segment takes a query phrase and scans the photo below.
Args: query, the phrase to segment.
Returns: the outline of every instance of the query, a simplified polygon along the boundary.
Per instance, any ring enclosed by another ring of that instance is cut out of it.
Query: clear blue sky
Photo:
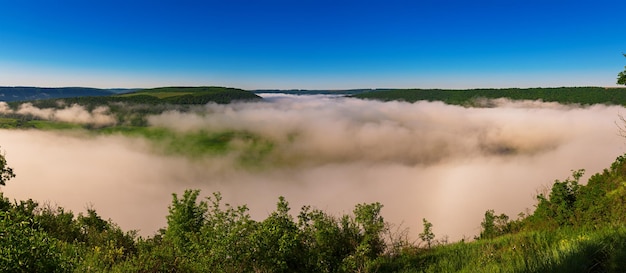
[[[329,0],[245,1],[236,0],[206,1],[134,1],[0,0],[0,85],[122,87],[149,87],[179,85],[217,85],[243,88],[316,89],[373,88],[387,87],[448,88],[559,86],[615,86],[616,76],[626,65],[622,52],[626,52],[626,0],[573,1],[527,0],[467,1],[430,0],[422,1],[351,1]]]

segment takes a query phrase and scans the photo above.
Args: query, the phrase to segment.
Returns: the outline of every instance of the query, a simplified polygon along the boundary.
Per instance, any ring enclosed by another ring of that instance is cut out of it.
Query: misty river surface
[[[410,229],[410,237],[415,239],[421,230],[422,218],[429,219],[438,238],[447,235],[453,240],[475,236],[480,230],[480,222],[486,210],[491,209],[515,218],[518,213],[533,208],[534,196],[555,180],[568,178],[572,170],[585,169],[588,176],[610,166],[616,157],[624,153],[624,141],[618,130],[619,114],[626,112],[622,106],[594,106],[582,107],[532,101],[513,102],[505,100],[494,100],[491,108],[467,108],[435,102],[383,102],[324,96],[299,96],[265,93],[266,101],[223,105],[210,104],[195,112],[170,111],[147,118],[151,125],[182,131],[206,131],[243,130],[275,142],[271,155],[275,163],[264,169],[249,169],[238,167],[230,156],[214,156],[200,160],[155,153],[146,140],[115,135],[96,137],[78,133],[26,130],[0,130],[0,145],[17,176],[3,188],[6,197],[19,200],[30,198],[80,212],[91,206],[104,218],[110,218],[124,229],[138,229],[142,235],[151,235],[166,224],[165,218],[172,193],[180,193],[186,189],[201,189],[203,197],[220,190],[226,202],[236,205],[247,204],[254,219],[261,220],[274,210],[278,196],[285,196],[295,215],[303,204],[335,213],[350,213],[356,203],[381,202],[384,206],[382,213],[387,221]]]

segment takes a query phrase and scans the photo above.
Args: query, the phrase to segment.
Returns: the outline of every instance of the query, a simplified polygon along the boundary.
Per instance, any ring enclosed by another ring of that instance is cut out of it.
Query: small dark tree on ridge
[[[626,67],[625,65],[625,70],[619,73],[618,76],[617,80],[617,84],[626,85]],[[625,56],[626,58],[626,54],[622,54]]]

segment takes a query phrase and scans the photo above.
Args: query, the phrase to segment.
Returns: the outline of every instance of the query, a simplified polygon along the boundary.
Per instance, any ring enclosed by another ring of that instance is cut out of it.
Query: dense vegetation
[[[205,104],[209,102],[224,103],[228,103],[234,100],[253,100],[261,98],[250,92],[235,88],[215,87],[165,87],[149,89],[104,89],[77,87],[49,88],[44,87],[0,87],[0,101],[10,102],[44,100],[48,100],[48,103],[57,99],[67,99],[69,103],[90,104],[98,104],[102,105],[114,102],[146,103],[155,104],[159,103],[182,104]]]
[[[254,90],[255,93],[272,93],[279,94],[302,95],[353,95],[372,91],[378,89],[355,89],[333,90],[319,90],[299,89],[281,90],[267,89],[262,90]]]
[[[79,106],[90,112],[98,109],[115,116],[115,122],[109,125],[145,127],[147,124],[145,116],[159,114],[170,110],[186,111],[210,103],[226,104],[235,101],[249,101],[262,100],[259,96],[251,92],[233,88],[217,87],[165,87],[161,88],[146,89],[120,94],[105,96],[81,96],[58,99],[41,99],[29,101],[12,101],[7,104],[9,111],[0,112],[0,128],[48,128],[57,126],[63,128],[71,127],[73,126],[57,121],[52,121],[30,114],[20,114],[19,111],[25,104],[34,107],[45,110],[57,110],[70,108],[74,106]],[[73,127],[93,128],[93,124],[89,123]]]
[[[0,193],[0,271],[5,272],[622,272],[626,267],[626,156],[620,156],[608,169],[592,176],[584,186],[579,181],[584,171],[575,171],[571,179],[557,180],[549,191],[540,195],[534,212],[511,221],[507,215],[486,210],[481,232],[474,240],[451,243],[436,239],[433,225],[423,218],[424,231],[420,233],[421,243],[410,243],[405,232],[395,233],[381,216],[381,203],[357,204],[351,215],[332,215],[308,206],[302,207],[295,217],[286,200],[280,196],[275,210],[262,221],[251,219],[246,206],[236,207],[222,203],[219,192],[203,200],[198,190],[187,190],[181,195],[173,194],[167,217],[167,226],[148,238],[138,237],[134,231],[123,231],[110,220],[103,220],[93,208],[77,215],[62,208],[39,204],[31,200],[11,202]],[[3,156],[0,168],[3,184],[14,176]]]
[[[425,100],[426,101],[441,101],[445,103],[450,104],[469,106],[490,106],[484,103],[483,99],[490,99],[507,98],[513,100],[542,100],[546,102],[557,102],[563,104],[573,104],[590,105],[595,104],[626,105],[626,88],[581,87],[562,87],[558,88],[537,88],[521,89],[517,88],[501,89],[481,89],[459,90],[433,89],[409,89],[379,90],[353,95],[357,98],[383,100],[383,101],[398,100],[410,102]]]
[[[64,98],[84,96],[109,96],[119,92],[133,91],[130,89],[102,89],[78,87],[49,88],[37,87],[0,87],[0,100],[5,101],[22,101],[44,99],[49,99]]]
[[[158,105],[202,105],[211,102],[225,104],[234,101],[259,100],[260,97],[251,92],[235,88],[215,87],[164,87],[160,88],[145,89],[119,94],[110,94],[107,96],[86,96],[86,95],[63,98],[62,100],[56,99],[42,99],[30,101],[33,105],[42,108],[57,108],[66,105],[78,104],[91,108],[104,105],[108,106],[125,103],[128,104],[141,104],[153,106]],[[21,102],[14,102],[9,104],[15,107]]]

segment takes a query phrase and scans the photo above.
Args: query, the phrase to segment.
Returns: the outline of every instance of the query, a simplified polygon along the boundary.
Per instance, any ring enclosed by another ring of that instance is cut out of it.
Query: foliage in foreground
[[[488,209],[481,225],[483,230],[473,241],[444,244],[436,240],[432,224],[423,218],[424,230],[419,235],[423,242],[417,245],[411,243],[403,236],[393,236],[381,213],[382,205],[378,203],[357,204],[351,214],[337,216],[306,206],[294,215],[285,198],[279,197],[275,211],[259,222],[251,218],[246,207],[223,204],[219,192],[203,200],[198,190],[187,190],[181,195],[173,194],[167,217],[167,226],[150,238],[137,237],[135,232],[124,232],[111,221],[102,219],[93,208],[77,215],[60,208],[40,205],[31,200],[11,202],[0,193],[0,271],[5,272],[624,272],[626,265],[626,157],[621,155],[608,169],[592,176],[586,184],[581,184],[582,170],[573,172],[572,177],[562,181],[556,180],[550,191],[539,195],[535,212],[512,221],[507,216]]]

